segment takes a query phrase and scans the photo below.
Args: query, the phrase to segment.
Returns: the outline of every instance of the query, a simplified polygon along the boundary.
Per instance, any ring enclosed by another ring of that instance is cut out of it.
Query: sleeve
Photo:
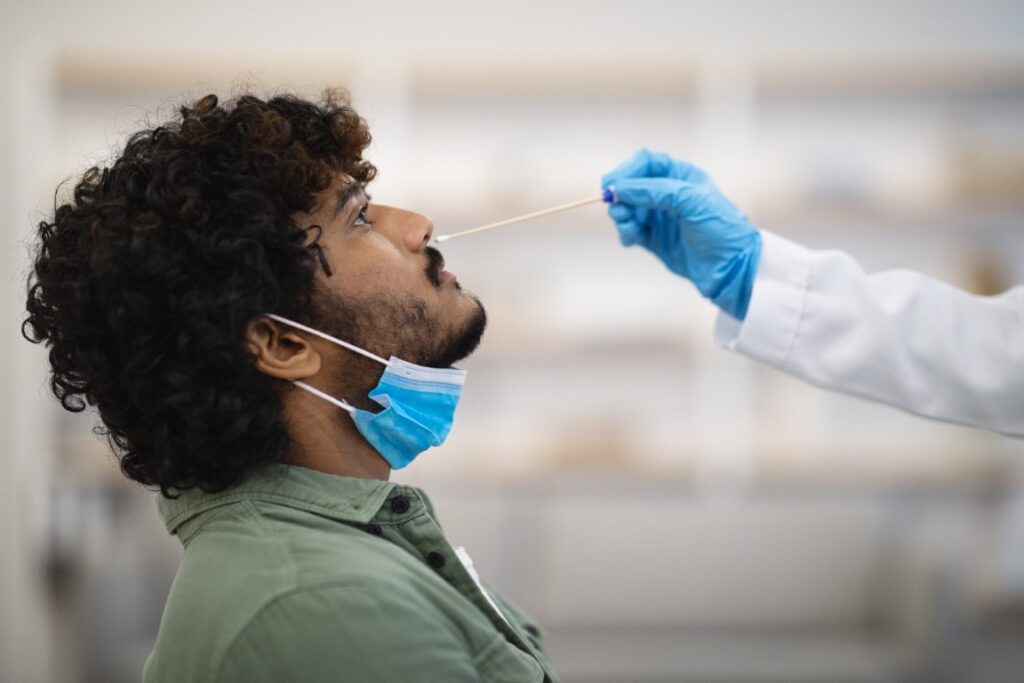
[[[925,417],[989,429],[1009,436],[1024,437],[1024,287],[1016,287],[996,297],[976,296],[916,272],[897,270],[868,274],[849,256],[839,251],[813,251],[762,230],[762,256],[746,319],[741,322],[721,313],[715,327],[716,343],[818,386],[882,402]]]
[[[215,680],[227,682],[242,681],[249,683],[292,681],[363,683],[393,683],[397,681],[443,681],[453,683],[476,683],[479,679],[470,647],[457,628],[396,595],[352,585],[331,585],[297,590],[274,599],[256,614],[225,651]]]

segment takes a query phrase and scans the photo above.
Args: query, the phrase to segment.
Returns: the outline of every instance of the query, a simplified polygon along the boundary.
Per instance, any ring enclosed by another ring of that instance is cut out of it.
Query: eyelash
[[[367,214],[368,204],[362,207],[358,213],[356,221],[356,225],[372,226],[373,222],[368,220]]]

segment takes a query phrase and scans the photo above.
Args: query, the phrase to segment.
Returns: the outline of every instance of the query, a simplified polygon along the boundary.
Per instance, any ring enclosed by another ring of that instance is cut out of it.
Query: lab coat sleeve
[[[916,272],[897,270],[868,274],[849,256],[839,251],[812,251],[764,230],[762,254],[746,319],[741,322],[723,313],[715,324],[716,343],[818,386],[886,403],[925,417],[988,429],[1014,437],[1024,437],[1024,285],[993,297],[976,296]]]

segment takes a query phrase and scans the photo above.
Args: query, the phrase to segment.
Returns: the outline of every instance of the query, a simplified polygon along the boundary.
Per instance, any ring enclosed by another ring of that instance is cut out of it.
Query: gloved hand
[[[761,235],[743,213],[722,195],[705,172],[693,165],[675,159],[663,153],[641,150],[630,160],[602,177],[602,188],[612,187],[616,202],[609,206],[609,215],[616,224],[623,246],[641,244],[661,259],[670,270],[691,280],[702,294],[730,315],[742,321],[746,316],[761,251]]]

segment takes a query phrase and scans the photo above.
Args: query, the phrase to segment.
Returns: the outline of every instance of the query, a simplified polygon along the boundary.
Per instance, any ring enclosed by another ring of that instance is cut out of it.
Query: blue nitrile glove
[[[661,259],[670,270],[691,280],[702,294],[731,316],[742,321],[747,312],[761,251],[761,235],[743,213],[722,195],[706,173],[697,167],[659,152],[640,150],[635,156],[603,177],[602,188],[612,187],[615,201],[609,208],[609,215],[616,224],[623,246],[641,244]]]

